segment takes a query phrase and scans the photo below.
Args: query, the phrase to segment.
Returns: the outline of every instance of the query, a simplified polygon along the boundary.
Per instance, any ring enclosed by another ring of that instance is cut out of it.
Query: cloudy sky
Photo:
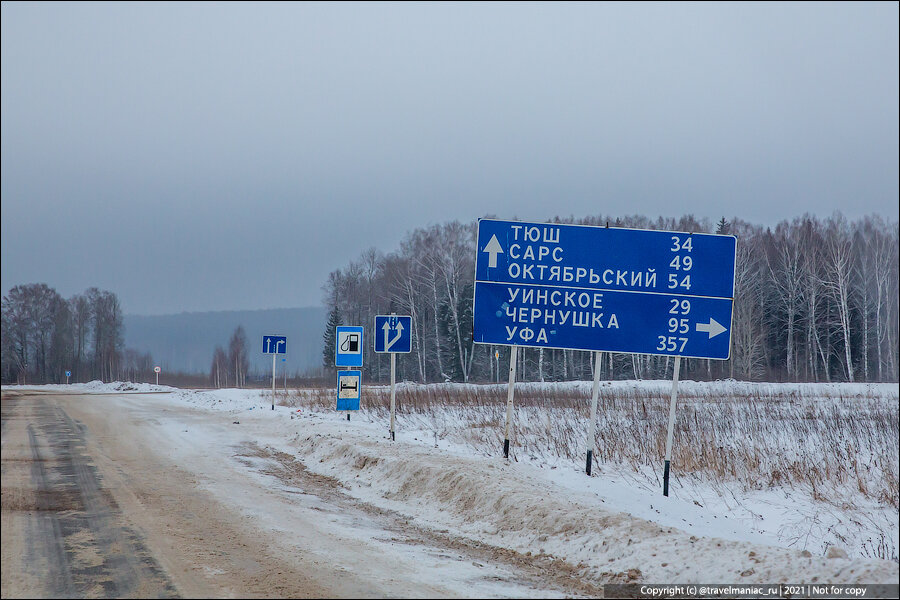
[[[810,212],[826,218],[838,209],[851,220],[870,213],[898,219],[898,3],[370,4],[2,3],[2,288],[44,281],[67,297],[92,285],[116,292],[129,315],[319,305],[326,275],[373,246],[388,253],[410,229],[453,220],[469,221],[488,214],[540,221],[559,216],[614,215],[736,217],[766,226]]]

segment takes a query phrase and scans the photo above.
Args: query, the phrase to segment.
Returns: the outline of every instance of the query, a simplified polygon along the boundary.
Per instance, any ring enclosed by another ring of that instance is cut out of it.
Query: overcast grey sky
[[[2,288],[43,281],[67,297],[93,285],[116,292],[128,314],[319,305],[326,275],[372,246],[391,252],[408,230],[450,220],[473,220],[486,214],[540,221],[559,215],[735,216],[766,226],[810,212],[826,218],[838,209],[851,219],[872,213],[898,219],[898,3],[360,4],[2,3]]]

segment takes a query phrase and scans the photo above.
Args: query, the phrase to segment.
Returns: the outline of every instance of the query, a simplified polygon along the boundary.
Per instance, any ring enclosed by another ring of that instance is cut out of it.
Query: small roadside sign
[[[336,326],[336,333],[335,356],[335,366],[340,367],[361,367],[363,364],[363,326]]]
[[[376,353],[411,353],[411,316],[393,315],[380,315],[375,317],[374,340],[374,349]]]
[[[359,370],[343,370],[337,372],[337,401],[336,410],[340,411],[345,410],[359,410],[360,406],[361,388],[362,372]]]
[[[263,349],[263,353],[270,354],[286,354],[286,336],[264,335],[262,345]]]

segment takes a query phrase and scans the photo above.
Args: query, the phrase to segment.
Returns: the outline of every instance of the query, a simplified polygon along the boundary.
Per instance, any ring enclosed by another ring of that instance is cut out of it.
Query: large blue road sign
[[[338,381],[336,410],[359,410],[360,406],[361,386],[362,374],[360,370],[343,370],[337,372]]]
[[[262,345],[263,349],[263,353],[270,354],[286,354],[286,336],[264,335]]]
[[[380,315],[375,317],[374,338],[374,350],[378,353],[409,353],[411,349],[411,316],[389,315]]]
[[[335,356],[335,366],[342,367],[359,367],[363,365],[363,327],[359,326],[336,326],[336,333]]]
[[[721,359],[729,358],[736,240],[733,236],[551,224],[542,224],[481,219],[478,228],[474,305],[474,331],[476,343],[666,355]]]

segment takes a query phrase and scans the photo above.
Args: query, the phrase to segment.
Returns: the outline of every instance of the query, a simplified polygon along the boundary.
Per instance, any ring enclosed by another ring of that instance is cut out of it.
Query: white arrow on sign
[[[714,319],[710,318],[710,323],[696,323],[696,331],[703,332],[708,332],[709,338],[710,339],[728,330]]]
[[[395,337],[389,341],[389,334],[390,326],[388,322],[385,322],[383,326],[384,336],[384,351],[388,352],[389,350],[402,336],[403,329],[402,322],[398,321],[397,324],[397,333]]]
[[[497,254],[504,253],[496,236],[494,234],[483,251],[489,254],[489,260],[488,267],[493,268],[497,266]]]

